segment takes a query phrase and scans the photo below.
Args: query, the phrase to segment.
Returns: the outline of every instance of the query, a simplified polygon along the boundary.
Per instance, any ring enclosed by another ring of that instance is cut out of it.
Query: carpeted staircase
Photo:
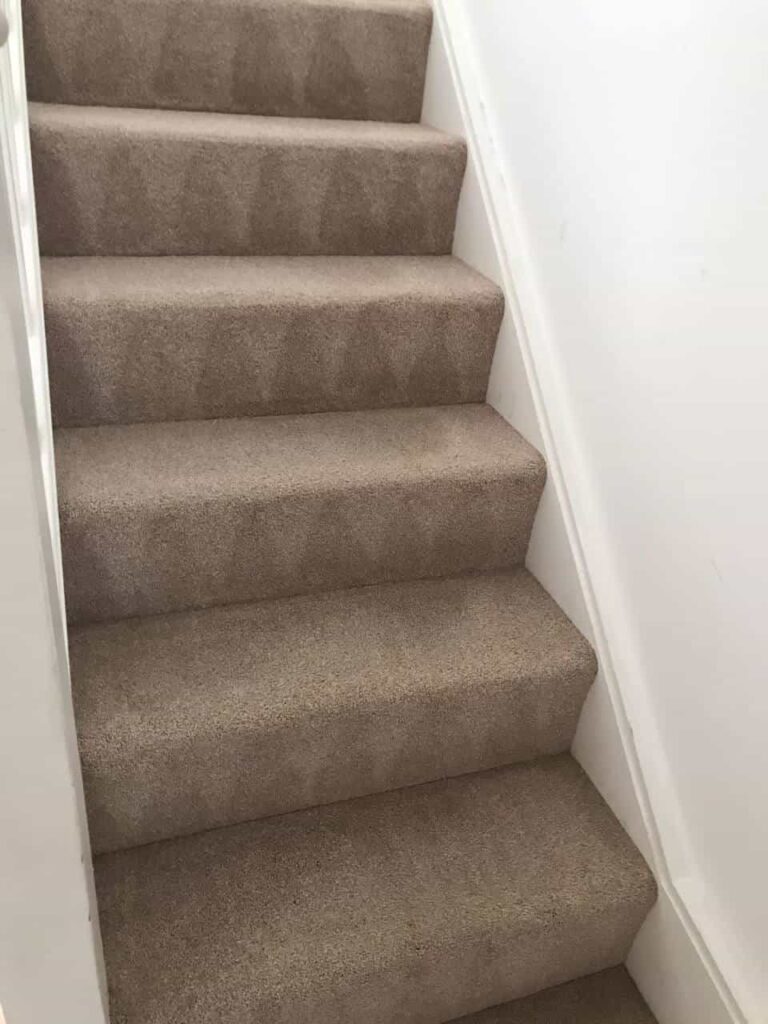
[[[646,1024],[653,1020],[620,964],[656,895],[648,868],[568,751],[596,664],[589,646],[523,566],[546,469],[539,454],[483,401],[504,300],[496,287],[449,254],[466,155],[463,142],[418,123],[432,15],[426,0],[24,0],[25,38],[39,235],[41,245],[74,695],[114,1024],[445,1024]]]

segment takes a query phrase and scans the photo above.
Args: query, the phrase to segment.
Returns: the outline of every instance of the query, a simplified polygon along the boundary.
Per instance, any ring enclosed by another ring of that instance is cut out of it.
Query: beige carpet
[[[656,895],[648,868],[568,752],[597,663],[589,646],[523,565],[547,471],[540,454],[483,402],[504,301],[498,287],[449,254],[466,155],[464,143],[418,123],[432,15],[426,0],[25,0],[24,25],[74,698],[114,1024],[468,1024],[651,1024],[651,1017],[620,964]]]
[[[252,1020],[288,1024],[315,1020],[392,1024],[405,1020],[436,1020],[513,998],[621,962],[655,895],[645,864],[569,755],[370,797],[101,856],[96,870],[116,1022],[208,1021],[229,1024]]]
[[[70,429],[57,431],[56,447],[67,602],[71,621],[112,619],[404,579],[512,567],[523,560],[545,474],[540,456],[487,405],[456,406]]]
[[[54,421],[57,426],[86,426],[110,423],[238,417],[484,401],[491,361],[503,310],[503,299],[497,287],[453,257],[385,257],[159,257],[46,259],[43,268]]]
[[[71,632],[71,656],[85,777],[90,796],[91,836],[96,849],[114,849],[365,794],[502,765],[567,749],[596,666],[592,650],[532,577],[523,569],[502,574],[408,582],[76,628]]]
[[[58,103],[201,110],[288,116],[408,122],[419,121],[431,19],[429,0],[133,0],[117,3],[112,0],[24,0],[23,7],[30,93],[37,99]]]
[[[38,228],[43,252],[48,255],[372,255],[447,254],[451,248],[456,208],[466,157],[464,143],[422,125],[256,117],[231,114],[32,104],[29,112],[36,185]]]
[[[614,968],[548,990],[462,1019],[452,1024],[654,1024],[654,1019],[624,968]]]

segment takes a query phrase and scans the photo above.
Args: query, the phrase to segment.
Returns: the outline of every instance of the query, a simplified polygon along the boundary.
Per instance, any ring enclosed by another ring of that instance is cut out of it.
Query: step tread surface
[[[130,509],[148,504],[163,507],[180,501],[215,502],[243,494],[256,494],[264,500],[306,489],[329,489],[341,486],[362,490],[403,480],[426,481],[444,475],[481,481],[514,473],[539,477],[543,470],[542,457],[488,405],[463,406],[240,419],[160,423],[60,430],[56,436],[60,488],[64,514],[79,507]]]
[[[468,294],[497,299],[501,293],[497,285],[454,256],[332,256],[305,257],[228,257],[224,256],[162,257],[49,257],[41,260],[48,294],[62,301],[96,302],[117,299],[133,303],[164,301],[195,306],[252,298],[267,300],[275,296],[285,297],[298,304],[333,301],[341,294],[363,303],[372,297],[389,299],[425,295],[435,298],[451,297],[461,302]]]
[[[376,149],[430,149],[439,147],[449,151],[466,148],[463,140],[424,124],[309,118],[288,118],[257,115],[238,115],[216,112],[166,110],[154,108],[132,108],[31,102],[30,114],[36,125],[83,134],[100,133],[117,136],[136,135],[153,137],[159,140],[180,139],[210,140],[219,143],[255,142],[266,147],[294,146],[304,149],[335,149],[342,146]]]
[[[569,749],[581,705],[597,669],[590,646],[530,574],[521,569],[509,574],[396,584],[75,629],[70,634],[71,669],[92,841],[97,850],[113,849],[501,765]]]
[[[522,562],[546,473],[541,456],[489,406],[466,405],[426,408],[57,430],[55,439],[68,612],[72,622],[104,620],[398,580],[509,568]]]
[[[655,894],[648,868],[575,762],[565,755],[511,768],[413,788],[105,855],[95,863],[114,1024],[237,1024],[252,1019],[281,1024],[327,1020],[339,1024],[418,1024],[443,1021],[620,963]]]
[[[453,1021],[452,1024],[656,1024],[656,1020],[642,998],[625,967],[617,967],[588,976],[522,999]]]
[[[214,113],[30,103],[29,112],[40,245],[43,255],[388,255],[449,253],[466,157],[464,141],[422,125],[268,117]]]
[[[43,260],[43,278],[53,415],[56,426],[233,417],[483,401],[504,303],[500,288],[453,257],[316,257],[63,257]]]
[[[431,23],[431,6],[423,0],[25,0],[23,5],[28,95],[37,100],[129,107],[157,107],[295,116],[404,121],[419,121]]]

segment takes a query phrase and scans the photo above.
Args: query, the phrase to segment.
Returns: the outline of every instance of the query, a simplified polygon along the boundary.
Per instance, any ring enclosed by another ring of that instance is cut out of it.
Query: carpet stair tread
[[[71,671],[92,843],[97,851],[116,849],[497,766],[569,749],[583,700],[597,670],[593,650],[531,575],[521,568],[510,573],[391,584],[72,629],[70,636]]]
[[[59,429],[55,441],[66,598],[70,622],[100,621],[399,580],[510,568],[522,562],[546,473],[541,456],[488,405],[459,405],[427,408]]]
[[[97,857],[96,876],[114,1024],[242,1024],[242,1020],[268,1020],[273,1024],[333,1020],[339,1024],[435,1024],[621,963],[654,897],[654,883],[644,862],[574,760],[566,754],[505,769],[383,794]]]
[[[25,0],[23,6],[28,94],[31,99],[75,104],[182,109],[290,116],[414,122],[420,117],[432,12],[427,0]]]
[[[500,288],[453,257],[318,257],[68,257],[43,260],[43,275],[49,372],[55,426],[73,426],[283,414],[483,401],[503,306]]]
[[[29,109],[39,239],[42,255],[375,255],[448,254],[451,250],[456,208],[466,160],[465,142],[423,125],[334,120],[281,118],[230,114],[31,103]]]
[[[656,1024],[656,1020],[642,998],[625,968],[616,967],[565,984],[510,1003],[456,1020],[451,1024]]]

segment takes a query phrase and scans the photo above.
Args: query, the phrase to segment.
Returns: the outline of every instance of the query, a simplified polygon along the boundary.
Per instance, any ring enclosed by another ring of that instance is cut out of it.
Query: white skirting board
[[[578,450],[569,442],[569,427],[555,399],[564,385],[545,343],[542,313],[532,280],[525,238],[519,227],[513,192],[505,180],[485,106],[492,100],[483,94],[462,29],[463,0],[434,0],[435,18],[422,120],[428,125],[465,137],[469,150],[467,173],[459,209],[453,253],[497,282],[505,292],[507,307],[489,383],[488,402],[546,455],[549,477],[529,549],[528,566],[597,649],[601,669],[584,709],[572,751],[652,866],[659,884],[659,901],[639,935],[628,959],[629,970],[661,1024],[746,1024],[748,1017],[740,1008],[717,960],[704,940],[678,884],[673,879],[648,786],[655,736],[650,714],[627,712],[627,694],[611,657],[611,641],[600,613],[600,601],[610,600],[610,581],[603,580],[599,563],[585,555],[582,536],[590,514],[589,495],[573,483],[579,480]]]

